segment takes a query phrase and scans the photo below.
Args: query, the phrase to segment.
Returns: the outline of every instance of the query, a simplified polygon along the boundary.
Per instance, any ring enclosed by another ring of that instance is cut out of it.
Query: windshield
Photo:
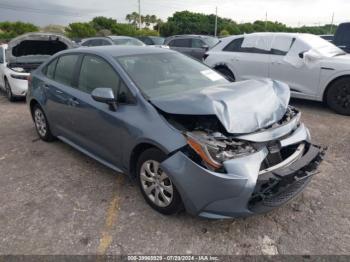
[[[204,39],[207,44],[210,48],[216,45],[219,41],[220,40],[214,37],[204,37]]]
[[[313,35],[304,35],[301,37],[311,48],[312,49],[316,51],[322,55],[329,57],[346,54],[345,53],[345,52],[337,47],[333,44],[326,40],[321,38],[321,37]]]
[[[178,94],[188,91],[204,88],[215,85],[229,83],[228,81],[219,74],[201,63],[184,55],[177,53],[162,53],[160,54],[151,54],[117,57],[116,59],[121,65],[144,94],[150,98]]]
[[[114,44],[118,45],[122,45],[139,46],[144,46],[145,44],[141,41],[137,39],[129,38],[124,38],[122,39],[113,39]]]
[[[151,38],[153,41],[155,45],[163,45],[164,43],[165,38],[159,37],[151,37]]]

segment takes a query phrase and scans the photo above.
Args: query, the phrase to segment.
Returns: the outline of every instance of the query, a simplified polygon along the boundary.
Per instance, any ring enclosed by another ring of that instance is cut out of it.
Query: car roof
[[[191,38],[189,37],[198,38],[213,37],[215,36],[207,35],[202,35],[188,34],[185,34],[181,35],[175,35],[168,37],[168,39],[175,38],[187,37]]]
[[[75,53],[78,51],[83,53],[87,53],[105,55],[115,57],[117,57],[135,55],[149,54],[168,53],[178,53],[175,51],[173,51],[169,49],[145,46],[127,46],[109,45],[111,46],[107,46],[85,47],[81,47],[78,49],[73,49],[65,50],[59,54]]]
[[[237,35],[228,36],[228,37],[221,38],[221,40],[228,39],[233,39],[242,37],[247,36],[272,36],[270,35],[279,36],[285,36],[298,37],[307,35],[311,35],[313,34],[303,33],[294,33],[276,32],[256,32],[258,33],[253,33]]]
[[[136,39],[134,37],[124,36],[120,36],[110,35],[112,36],[108,36],[108,38],[113,39]]]

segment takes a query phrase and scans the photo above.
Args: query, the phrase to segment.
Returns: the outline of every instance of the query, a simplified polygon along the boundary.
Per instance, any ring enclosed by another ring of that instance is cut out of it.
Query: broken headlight
[[[236,158],[250,154],[256,152],[256,149],[249,142],[245,141],[241,141],[228,138],[220,133],[207,133],[203,131],[195,131],[193,132],[186,132],[185,134],[187,141],[188,145],[199,155],[204,162],[207,167],[214,170],[222,167],[223,162],[230,159]]]

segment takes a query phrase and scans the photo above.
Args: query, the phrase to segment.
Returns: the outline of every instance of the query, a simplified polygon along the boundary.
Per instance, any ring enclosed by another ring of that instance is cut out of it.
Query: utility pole
[[[332,34],[333,29],[334,17],[334,13],[333,11],[332,17],[330,30],[329,34]]]
[[[266,10],[265,21],[265,33],[267,30],[267,24],[268,14]]]
[[[216,11],[215,24],[215,38],[217,35],[217,22],[218,18],[217,11],[218,13],[218,9],[216,6]]]
[[[139,28],[141,31],[141,21],[142,23],[141,18],[141,5],[140,1],[142,0],[138,0],[138,4],[139,18]]]

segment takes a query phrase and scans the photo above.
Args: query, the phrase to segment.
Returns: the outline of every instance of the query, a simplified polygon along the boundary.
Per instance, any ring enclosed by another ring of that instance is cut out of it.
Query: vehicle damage
[[[317,173],[317,169],[325,154],[324,148],[311,144],[309,131],[300,121],[300,112],[295,108],[288,106],[289,100],[289,93],[284,87],[271,82],[263,91],[272,94],[269,99],[275,106],[269,108],[280,108],[279,114],[267,116],[257,108],[259,101],[239,101],[241,108],[244,103],[249,105],[244,109],[254,108],[255,115],[241,113],[236,107],[234,112],[228,108],[220,115],[219,110],[213,111],[217,114],[195,115],[184,114],[185,108],[177,109],[177,112],[169,113],[172,109],[171,102],[172,98],[165,98],[167,106],[158,100],[154,103],[161,114],[172,126],[181,131],[186,138],[187,144],[181,151],[186,157],[213,175],[219,176],[226,175],[228,179],[232,178],[243,183],[250,188],[245,193],[232,195],[232,201],[240,201],[244,204],[233,204],[233,211],[228,210],[227,213],[216,212],[215,204],[208,198],[204,201],[200,201],[187,208],[200,215],[208,217],[244,216],[250,213],[262,213],[281,205],[296,196],[308,183],[313,175]],[[203,108],[203,112],[208,112],[210,107],[204,98],[201,103],[194,105],[197,101],[193,101],[192,111],[199,113],[199,107]],[[225,103],[231,105],[227,94],[221,97],[219,93],[212,94],[210,98],[215,97],[214,101],[221,105]],[[171,158],[174,158],[174,163],[180,163],[175,158],[183,159],[177,152],[175,157],[170,156],[163,166],[171,172]],[[247,98],[251,98],[252,91],[240,89],[238,84],[239,93],[244,97],[248,92]],[[237,127],[228,124],[234,118],[235,123],[241,125]],[[181,190],[185,185],[177,185]],[[187,99],[183,96],[174,99]],[[234,130],[247,132],[229,132]],[[267,84],[264,79],[260,84]],[[233,90],[237,84],[232,84]],[[242,169],[240,165],[246,165]],[[216,200],[221,198],[217,195]],[[228,197],[222,195],[223,199]]]

